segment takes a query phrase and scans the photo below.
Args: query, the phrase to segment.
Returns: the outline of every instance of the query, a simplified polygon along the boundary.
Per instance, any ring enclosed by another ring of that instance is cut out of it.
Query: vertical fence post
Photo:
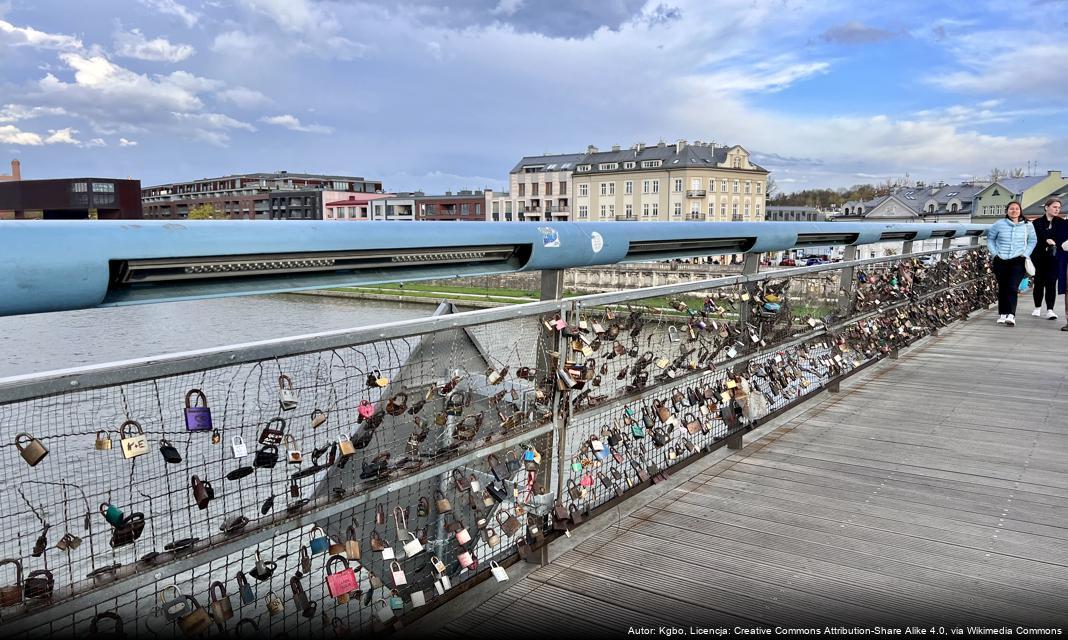
[[[914,241],[908,240],[903,242],[902,255],[907,255],[913,253],[914,245]]]
[[[557,372],[562,366],[568,341],[562,332],[557,332],[555,345],[548,341],[544,344],[547,351],[555,350],[557,355],[555,368],[547,372],[545,376],[539,376],[538,380],[552,380],[553,400],[552,404],[553,438],[543,455],[542,474],[539,493],[543,495],[552,492],[559,498],[563,487],[563,465],[566,442],[566,433],[567,421],[561,414],[562,397],[565,392],[555,391]],[[541,275],[541,300],[562,300],[565,270],[542,270]],[[560,310],[561,316],[569,325],[573,322],[577,325],[577,314],[568,314],[569,305],[561,304]],[[548,545],[544,544],[539,551],[538,561],[543,566],[549,563]],[[556,451],[557,472],[554,478],[553,469],[554,447]],[[553,358],[547,357],[546,362],[552,362]],[[553,492],[554,480],[557,486]]]
[[[742,271],[742,275],[754,275],[759,272],[760,262],[760,253],[750,253],[745,255]],[[739,301],[738,309],[739,317],[739,333],[744,334],[746,327],[750,319],[750,303]],[[753,285],[747,282],[743,286],[745,290],[752,297],[754,290]],[[746,350],[751,346],[751,341],[745,340]]]
[[[838,304],[838,312],[841,317],[847,317],[852,311],[855,283],[855,268],[850,266],[842,269],[840,273],[840,288]],[[847,246],[844,251],[843,261],[848,262],[856,260],[857,256],[857,247],[853,246]]]

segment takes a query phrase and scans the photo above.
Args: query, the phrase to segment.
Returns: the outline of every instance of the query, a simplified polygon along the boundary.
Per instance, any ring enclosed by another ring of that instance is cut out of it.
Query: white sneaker
[[[1012,314],[1008,314],[1005,320],[1005,324],[1008,326],[1015,326],[1015,316]]]
[[[996,324],[1005,324],[1006,322],[1007,316],[1003,314],[999,316],[998,321],[997,319]]]
[[[1047,319],[1054,320],[1058,319],[1059,316],[1051,309],[1047,312],[1046,317]]]
[[[1039,317],[1041,316],[1044,309],[1044,307],[1037,307],[1032,313],[1031,315],[1035,317]]]

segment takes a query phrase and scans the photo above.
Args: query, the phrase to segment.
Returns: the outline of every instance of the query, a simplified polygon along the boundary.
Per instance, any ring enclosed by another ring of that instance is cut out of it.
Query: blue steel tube
[[[785,250],[799,246],[855,245],[934,238],[977,237],[985,232],[986,225],[762,222],[748,223],[684,222],[618,223],[523,223],[263,221],[4,221],[0,228],[0,316],[111,306],[397,282],[644,261],[671,258]]]

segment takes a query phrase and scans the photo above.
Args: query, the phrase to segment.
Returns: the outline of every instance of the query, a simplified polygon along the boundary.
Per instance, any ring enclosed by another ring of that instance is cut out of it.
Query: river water
[[[433,305],[396,303],[301,295],[276,295],[226,298],[40,314],[0,318],[0,377],[38,372],[238,343],[429,316],[435,310]]]

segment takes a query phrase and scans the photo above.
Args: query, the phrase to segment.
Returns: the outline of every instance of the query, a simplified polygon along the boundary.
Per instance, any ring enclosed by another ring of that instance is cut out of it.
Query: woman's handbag
[[[1035,266],[1033,262],[1030,257],[1025,257],[1024,262],[1025,271],[1028,276],[1035,276],[1036,272]]]

